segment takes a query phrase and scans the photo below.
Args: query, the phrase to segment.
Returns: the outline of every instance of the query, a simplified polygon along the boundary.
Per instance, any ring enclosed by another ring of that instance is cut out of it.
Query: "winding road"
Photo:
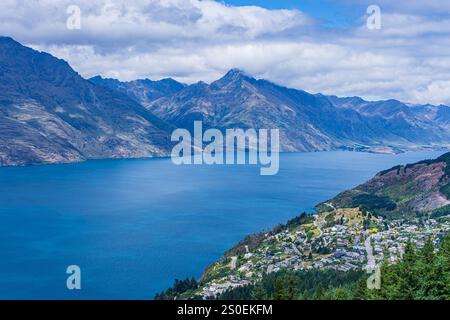
[[[336,210],[335,206],[331,203],[325,202],[324,204],[328,206],[333,210],[331,211],[335,211]]]

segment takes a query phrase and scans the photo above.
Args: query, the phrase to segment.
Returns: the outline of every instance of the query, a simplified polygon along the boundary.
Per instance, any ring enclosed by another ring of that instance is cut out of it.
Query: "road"
[[[319,224],[319,219],[317,218],[320,218],[316,215],[315,217],[314,215],[314,219],[315,219],[313,223],[319,231],[319,235],[318,235],[319,237],[322,236],[322,231]]]
[[[230,266],[231,270],[237,269],[236,268],[237,257],[236,256],[232,256],[234,257],[231,257],[231,264]]]
[[[373,249],[371,243],[371,236],[368,236],[365,241],[365,247],[367,254],[367,260],[368,260],[366,268],[368,272],[372,272],[376,267],[376,263],[373,254]]]
[[[331,211],[334,211],[336,210],[335,206],[331,203],[325,202],[327,203],[323,203],[328,206],[333,210]]]

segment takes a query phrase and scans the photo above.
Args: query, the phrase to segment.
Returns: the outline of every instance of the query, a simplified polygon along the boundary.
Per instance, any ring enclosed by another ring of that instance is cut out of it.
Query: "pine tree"
[[[366,291],[367,295],[366,294],[367,299],[372,299],[379,300],[381,299],[386,300],[395,299],[399,299],[397,287],[398,285],[397,265],[390,266],[387,259],[387,255],[382,263],[380,269],[380,281],[381,287],[379,290],[375,289],[369,290]]]
[[[198,288],[198,284],[195,278],[196,277],[192,277],[191,279],[190,288],[192,289],[196,289]]]
[[[349,300],[349,298],[350,294],[349,294],[348,290],[342,287],[337,287],[339,288],[334,289],[333,296],[333,300]]]
[[[363,275],[357,283],[353,297],[354,300],[365,300],[367,297],[367,280],[368,278],[366,274],[364,275]]]
[[[272,299],[275,300],[285,300],[286,296],[285,290],[283,281],[281,277],[278,277],[275,281],[273,294],[272,295]]]
[[[425,243],[423,247],[418,254],[418,259],[416,263],[417,267],[417,271],[419,276],[418,281],[419,286],[416,295],[415,293],[415,298],[420,299],[429,299],[437,296],[439,290],[436,286],[437,284],[435,283],[436,277],[435,271],[437,270],[436,262],[436,258],[434,252],[434,245],[430,238]]]
[[[308,290],[307,292],[306,288],[300,298],[300,300],[309,300]]]
[[[440,251],[442,255],[447,261],[448,265],[450,265],[450,233],[448,233],[443,239],[441,243],[440,250]]]
[[[298,292],[297,281],[296,277],[292,274],[289,274],[287,277],[287,281],[286,288],[287,286],[286,295],[286,299],[289,300],[294,300],[298,298]]]
[[[317,287],[317,289],[315,291],[312,299],[315,300],[322,300],[324,297],[324,290],[320,283]]]
[[[258,281],[255,286],[253,290],[252,295],[253,300],[264,300],[267,298],[266,291],[263,285],[262,281]]]
[[[429,261],[429,262],[433,261],[435,256],[434,253],[434,246],[433,241],[429,238],[428,238],[423,247],[420,253],[421,257],[423,261]]]
[[[435,279],[434,283],[435,287],[435,295],[437,299],[444,300],[450,300],[450,232],[442,241],[438,252],[436,256],[435,271]]]
[[[414,246],[409,240],[405,247],[405,252],[401,262],[397,264],[398,270],[398,286],[396,292],[401,300],[402,299],[411,300],[415,298],[415,293],[417,290],[419,285],[418,280],[418,275],[416,265],[416,261],[418,257]]]

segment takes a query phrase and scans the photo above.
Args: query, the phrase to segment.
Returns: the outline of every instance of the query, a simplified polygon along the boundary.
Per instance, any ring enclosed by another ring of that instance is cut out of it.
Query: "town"
[[[260,243],[251,249],[246,245],[233,249],[219,261],[211,266],[203,275],[201,285],[195,294],[205,299],[215,298],[230,289],[254,283],[266,273],[276,272],[282,269],[298,270],[331,268],[342,271],[357,270],[365,270],[369,273],[373,272],[385,258],[390,263],[394,263],[403,255],[405,244],[409,241],[421,247],[427,239],[431,238],[435,243],[450,230],[450,225],[448,219],[435,220],[436,219],[388,220],[374,216],[367,212],[363,212],[358,208],[334,209],[330,212],[314,215],[303,215],[300,224],[286,227],[276,232],[270,232],[262,235]]]

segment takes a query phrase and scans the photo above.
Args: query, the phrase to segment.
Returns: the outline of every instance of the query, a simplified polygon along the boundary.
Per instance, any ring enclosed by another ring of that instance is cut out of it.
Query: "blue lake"
[[[176,166],[168,159],[110,160],[89,161],[84,163],[59,165],[9,168],[0,168],[0,299],[117,299],[152,299],[154,294],[170,286],[175,278],[198,277],[206,267],[247,234],[268,229],[293,217],[304,211],[312,211],[314,205],[366,180],[379,171],[397,165],[435,157],[444,152],[422,152],[390,155],[344,152],[281,154],[279,175],[273,176],[260,176],[258,166]],[[66,268],[70,265],[80,265],[82,274],[82,290],[69,292],[66,287]]]

